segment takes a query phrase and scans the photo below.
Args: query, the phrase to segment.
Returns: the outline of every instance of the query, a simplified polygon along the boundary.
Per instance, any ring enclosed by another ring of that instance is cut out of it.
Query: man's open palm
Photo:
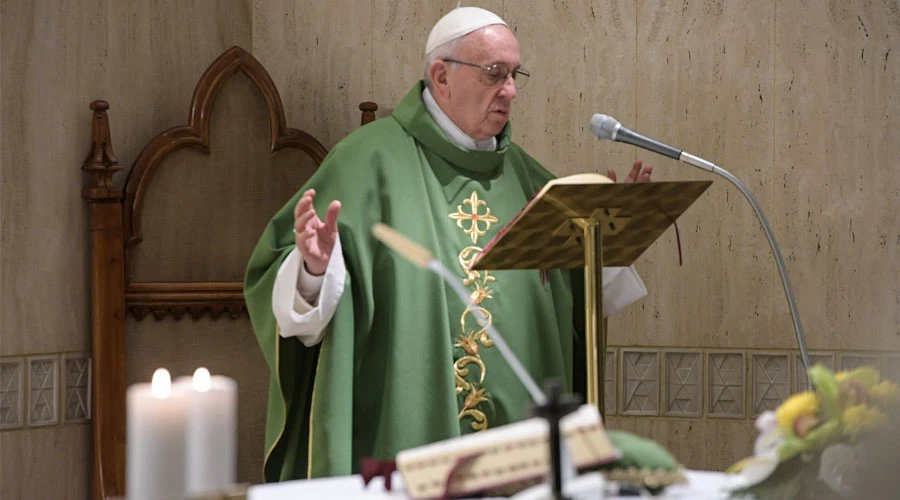
[[[624,180],[625,183],[640,182],[650,182],[653,167],[649,165],[644,168],[641,160],[635,161],[631,170]],[[611,169],[608,169],[607,176],[614,182],[618,181],[615,171]]]
[[[304,261],[307,270],[310,274],[318,276],[323,274],[327,268],[338,234],[337,220],[342,204],[336,200],[331,202],[327,210],[326,218],[324,222],[318,217],[313,206],[313,201],[316,194],[315,190],[309,189],[303,195],[294,208],[294,228],[296,245]]]

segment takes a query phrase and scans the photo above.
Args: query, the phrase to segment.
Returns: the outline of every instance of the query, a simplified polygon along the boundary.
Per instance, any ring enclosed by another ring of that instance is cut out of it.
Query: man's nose
[[[510,73],[504,81],[501,91],[501,94],[511,100],[515,98],[517,94],[517,90],[515,84],[514,73]]]

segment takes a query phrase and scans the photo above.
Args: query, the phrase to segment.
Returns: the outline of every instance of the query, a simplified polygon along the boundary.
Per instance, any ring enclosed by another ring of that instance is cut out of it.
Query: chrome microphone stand
[[[808,374],[810,365],[807,347],[795,299],[783,258],[768,222],[755,198],[746,186],[736,177],[724,169],[706,160],[682,151],[678,159],[683,162],[706,171],[715,173],[726,179],[740,191],[750,204],[758,218],[772,250],[781,279],[791,315],[794,329],[803,364]],[[812,388],[812,382],[808,380],[808,387]]]

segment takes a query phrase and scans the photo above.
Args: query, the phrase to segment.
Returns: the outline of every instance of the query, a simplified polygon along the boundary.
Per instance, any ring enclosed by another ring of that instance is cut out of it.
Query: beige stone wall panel
[[[772,70],[772,18],[775,12],[770,3],[761,0],[750,2],[642,2],[638,4],[637,117],[631,128],[719,164],[742,180],[766,211],[772,211],[766,164],[771,160]],[[794,347],[786,305],[778,296],[781,288],[766,240],[748,202],[727,181],[711,174],[643,151],[639,153],[658,166],[653,177],[658,180],[713,180],[713,185],[678,221],[684,265],[679,267],[675,229],[670,229],[644,257],[639,267],[651,291],[638,313],[635,345],[699,346],[720,348],[759,345]]]
[[[66,500],[80,500],[88,498],[89,480],[87,465],[90,461],[90,426],[86,424],[58,427],[46,427],[35,429],[7,431],[0,434],[0,460],[3,464],[0,487],[0,494],[5,499],[19,499],[40,498]]]
[[[372,27],[373,9],[381,9],[381,3],[362,0],[333,2],[280,0],[259,0],[252,3],[252,53],[270,73],[283,98],[287,122],[290,126],[311,132],[328,149],[360,125],[359,103],[363,101],[378,101],[381,97],[373,95],[371,85],[373,68]]]
[[[900,110],[900,64],[897,41],[900,30],[900,10],[894,2],[781,2],[777,1],[775,147],[779,180],[775,185],[779,207],[776,220],[784,229],[784,250],[789,259],[804,322],[812,348],[896,350],[900,345],[900,271],[897,266],[900,256],[900,178],[896,164],[900,143],[900,131],[896,126]]]
[[[538,0],[506,2],[504,16],[517,33],[522,52],[522,65],[532,73],[526,88],[518,93],[512,118],[514,139],[547,168],[558,175],[594,172],[606,173],[610,167],[624,178],[635,158],[632,149],[600,141],[591,135],[588,126],[593,113],[605,113],[626,121],[633,119],[634,107],[635,30],[633,2],[613,0],[597,2],[550,3]]]

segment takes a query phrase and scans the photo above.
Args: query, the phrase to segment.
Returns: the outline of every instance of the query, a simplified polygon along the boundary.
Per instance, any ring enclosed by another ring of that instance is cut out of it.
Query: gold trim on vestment
[[[454,361],[453,367],[456,385],[455,390],[456,394],[463,397],[463,407],[457,416],[460,421],[467,417],[472,419],[471,428],[476,431],[488,428],[489,424],[487,417],[479,407],[480,403],[489,401],[490,395],[483,389],[487,370],[480,353],[480,347],[488,348],[494,345],[487,333],[487,328],[492,322],[492,314],[483,305],[493,297],[489,284],[497,280],[489,271],[481,271],[469,270],[475,258],[483,249],[476,245],[498,219],[492,215],[486,201],[480,199],[476,190],[471,195],[460,204],[455,212],[448,215],[465,234],[470,237],[473,244],[462,249],[458,256],[458,263],[463,272],[463,284],[471,289],[470,296],[470,305],[476,306],[485,317],[486,323],[477,322],[478,330],[474,331],[466,326],[470,313],[468,306],[463,312],[460,318],[460,334],[454,342],[454,346],[462,349],[465,354]],[[477,376],[471,373],[469,365],[476,365],[479,370]],[[484,206],[484,212],[479,211]]]
[[[267,482],[266,473],[266,467],[271,454],[283,435],[286,426],[287,416],[287,407],[280,381],[280,328],[276,320],[275,333],[275,377],[277,386],[283,409],[283,420],[281,424],[279,433],[267,451],[263,461],[262,477],[263,482]],[[281,475],[279,472],[279,480]]]

